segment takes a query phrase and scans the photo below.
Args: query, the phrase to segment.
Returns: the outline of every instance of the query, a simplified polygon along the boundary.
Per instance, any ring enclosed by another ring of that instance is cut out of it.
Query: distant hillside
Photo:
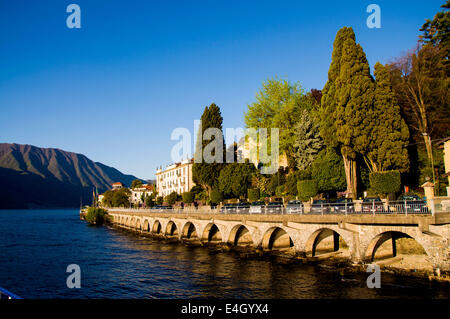
[[[83,155],[52,148],[40,148],[29,145],[10,144],[0,143],[0,208],[27,208],[50,207],[79,207],[81,197],[84,204],[89,204],[92,199],[92,187],[97,187],[99,194],[110,188],[113,182],[122,182],[128,187],[136,177],[131,175],[125,175],[116,169],[100,163],[95,163]]]

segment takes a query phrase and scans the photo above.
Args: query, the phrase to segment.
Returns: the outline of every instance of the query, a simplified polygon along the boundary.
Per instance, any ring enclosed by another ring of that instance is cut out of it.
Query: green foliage
[[[189,204],[193,203],[195,199],[195,194],[192,192],[185,192],[183,193],[182,194],[182,199],[184,203]]]
[[[401,172],[407,171],[409,167],[409,161],[407,147],[409,140],[409,131],[407,126],[400,113],[400,108],[397,103],[396,98],[391,85],[389,69],[378,62],[375,66],[376,86],[375,90],[374,113],[372,131],[370,135],[370,143],[369,148],[364,157],[368,166],[371,171],[383,171],[397,169]]]
[[[260,199],[260,193],[259,189],[255,188],[251,189],[248,189],[248,200],[251,201],[256,201]]]
[[[449,56],[450,46],[450,11],[447,9],[450,9],[450,0],[447,0],[445,4],[440,7],[446,9],[446,10],[437,13],[432,20],[427,19],[425,23],[420,30],[424,33],[419,37],[423,43],[428,44],[435,46],[440,46],[445,49],[447,57]]]
[[[131,192],[130,191],[128,188],[122,188],[113,192],[113,196],[112,203],[114,207],[129,207],[130,205],[130,200],[129,200]]]
[[[269,146],[270,144],[270,128],[279,128],[279,138],[280,154],[286,153],[289,163],[293,163],[294,153],[295,129],[295,125],[300,117],[302,109],[312,109],[312,103],[310,99],[306,98],[304,91],[299,83],[291,84],[287,80],[275,79],[270,79],[263,83],[263,88],[256,94],[256,101],[249,105],[245,117],[245,124],[247,128],[268,128]]]
[[[298,170],[304,170],[308,168],[312,163],[320,151],[324,147],[324,143],[319,133],[319,123],[316,123],[310,114],[308,110],[304,109],[302,113],[300,120],[295,126],[295,141],[294,146],[296,149],[295,157]]]
[[[86,217],[86,221],[87,221],[92,224],[101,225],[105,222],[105,218],[106,210],[102,209],[103,208],[89,207],[87,211]]]
[[[136,179],[132,181],[130,188],[132,189],[141,187],[143,184],[143,182],[141,180],[137,179]]]
[[[155,203],[154,199],[154,195],[152,194],[153,195],[146,196],[145,199],[145,203],[146,207],[150,207],[148,208],[154,207]]]
[[[156,204],[158,205],[162,205],[164,200],[165,199],[161,196],[158,196],[156,199]]]
[[[321,192],[340,191],[345,190],[346,185],[345,172],[342,157],[337,154],[335,150],[331,148],[326,149],[321,151],[312,165],[311,170],[311,176],[316,182],[317,180],[318,191]]]
[[[202,185],[209,193],[212,188],[217,187],[219,175],[222,168],[225,155],[225,145],[223,136],[223,132],[221,138],[222,150],[216,150],[210,154],[214,156],[216,151],[218,152],[222,152],[220,162],[206,163],[203,156],[206,146],[214,141],[217,137],[213,136],[210,140],[204,140],[203,137],[206,130],[210,128],[217,128],[222,132],[222,126],[223,120],[219,107],[213,103],[209,107],[205,107],[204,112],[201,117],[201,128],[197,134],[197,140],[194,158],[195,158],[192,170],[193,180],[196,184]]]
[[[294,197],[297,196],[298,192],[297,185],[297,179],[298,171],[295,172],[290,174],[289,174],[286,179],[285,189],[287,194]]]
[[[400,191],[401,185],[401,176],[399,170],[392,170],[394,171],[377,172],[373,172],[369,174],[370,184],[372,192],[380,195],[384,195]]]
[[[252,180],[253,176],[256,172],[255,166],[247,161],[246,163],[233,163],[225,164],[224,168],[221,170],[218,184],[218,188],[225,198],[246,196],[248,188],[250,188],[252,184]]]
[[[211,192],[210,199],[211,203],[214,204],[218,204],[223,201],[223,196],[221,192],[219,190],[215,189],[214,188]]]
[[[270,184],[270,178],[258,173],[253,177],[254,181],[252,184],[255,184],[258,189],[260,190],[261,196],[262,196],[266,197],[271,195]]]
[[[303,201],[308,201],[318,193],[318,187],[316,181],[312,180],[300,180],[302,181],[298,181],[297,188],[298,186],[298,198]]]
[[[171,193],[164,198],[165,202],[169,205],[171,206],[174,205],[177,200],[178,196],[179,195],[175,192],[173,192]]]
[[[103,194],[104,196],[102,200],[102,205],[106,207],[112,207],[114,206],[113,201],[114,195],[114,191],[110,190],[108,190]]]
[[[286,189],[285,185],[280,185],[276,187],[275,194],[278,197],[282,197],[286,195]]]

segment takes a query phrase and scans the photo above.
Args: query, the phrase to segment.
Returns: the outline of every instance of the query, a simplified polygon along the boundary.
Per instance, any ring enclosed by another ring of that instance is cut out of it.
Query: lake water
[[[335,271],[318,266],[296,264],[283,264],[273,258],[240,258],[237,253],[216,251],[203,247],[192,247],[143,237],[112,227],[94,227],[79,219],[78,210],[0,210],[0,286],[24,298],[278,298],[434,298],[450,298],[449,286],[432,284],[427,281],[409,278],[398,278],[382,273],[381,289],[367,289],[365,274],[340,275]],[[66,269],[69,264],[78,264],[81,269],[81,289],[68,289],[66,283],[67,276]]]

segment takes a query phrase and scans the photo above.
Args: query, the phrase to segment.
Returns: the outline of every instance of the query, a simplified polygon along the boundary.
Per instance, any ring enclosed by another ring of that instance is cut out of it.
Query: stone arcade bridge
[[[450,213],[439,213],[431,215],[307,215],[222,214],[198,211],[180,213],[164,211],[159,212],[128,209],[109,209],[108,213],[115,225],[141,232],[188,241],[198,241],[204,243],[220,243],[238,246],[251,246],[265,250],[277,250],[292,249],[298,254],[305,257],[314,257],[319,255],[316,249],[320,243],[328,241],[331,246],[331,251],[342,251],[345,246],[349,257],[354,262],[372,262],[378,249],[383,244],[393,251],[391,256],[396,256],[396,239],[403,238],[413,238],[426,251],[426,258],[435,269],[450,271]]]

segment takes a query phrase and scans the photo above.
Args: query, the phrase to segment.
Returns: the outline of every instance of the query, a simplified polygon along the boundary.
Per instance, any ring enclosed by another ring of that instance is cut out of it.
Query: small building
[[[154,191],[154,185],[148,184],[143,184],[143,185],[137,188],[131,189],[130,200],[132,204],[141,205],[139,204],[144,204],[144,203],[143,199],[147,196],[153,195]]]
[[[120,189],[124,187],[124,184],[120,182],[116,182],[112,184],[112,190],[116,190]]]

